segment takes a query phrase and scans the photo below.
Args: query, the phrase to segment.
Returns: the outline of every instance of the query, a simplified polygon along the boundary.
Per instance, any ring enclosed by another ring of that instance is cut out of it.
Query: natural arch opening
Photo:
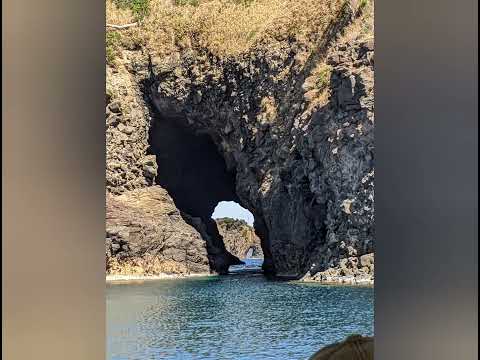
[[[216,207],[212,215],[223,238],[225,246],[228,251],[242,260],[245,264],[243,269],[247,269],[254,268],[260,270],[263,263],[263,253],[260,239],[256,234],[253,226],[254,222],[254,217],[252,213],[234,201],[221,201]],[[230,267],[229,272],[243,270],[234,265],[234,268]]]
[[[243,207],[235,201],[220,201],[213,211],[212,218],[215,219],[229,218],[231,219],[243,221],[250,226],[253,226],[254,221],[254,217],[252,213],[248,210]]]
[[[216,221],[211,217],[218,203],[224,201],[232,201],[240,203],[235,191],[235,170],[227,169],[225,162],[209,134],[196,131],[186,125],[185,120],[181,116],[155,115],[149,132],[150,152],[156,156],[158,167],[158,173],[155,182],[167,190],[171,196],[185,221],[197,229],[205,240],[211,269],[221,274],[228,273],[229,266],[243,264],[239,257],[231,254],[225,246]]]

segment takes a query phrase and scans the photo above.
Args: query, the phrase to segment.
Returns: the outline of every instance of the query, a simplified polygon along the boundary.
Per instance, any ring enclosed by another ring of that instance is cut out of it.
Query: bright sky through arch
[[[252,214],[247,210],[235,202],[231,201],[221,201],[217,206],[212,214],[212,218],[215,219],[226,217],[245,220],[249,225],[253,225],[254,218]]]

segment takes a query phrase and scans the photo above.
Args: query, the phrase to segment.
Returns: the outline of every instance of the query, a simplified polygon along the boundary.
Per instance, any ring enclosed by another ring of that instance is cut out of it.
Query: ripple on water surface
[[[148,281],[128,284],[107,284],[107,360],[129,359],[142,360],[150,359],[247,360],[279,359],[284,360],[306,359],[321,347],[344,338],[351,333],[373,335],[373,288],[363,287],[329,286],[269,281],[259,274],[244,274],[216,277]]]

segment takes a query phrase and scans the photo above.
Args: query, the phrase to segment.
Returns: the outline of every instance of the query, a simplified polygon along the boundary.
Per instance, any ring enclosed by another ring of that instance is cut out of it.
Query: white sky
[[[235,202],[231,201],[225,202],[227,201],[221,201],[217,206],[212,214],[212,218],[215,219],[219,218],[226,217],[237,219],[242,219],[246,221],[249,225],[253,225],[254,220],[253,216],[249,211],[245,209]]]

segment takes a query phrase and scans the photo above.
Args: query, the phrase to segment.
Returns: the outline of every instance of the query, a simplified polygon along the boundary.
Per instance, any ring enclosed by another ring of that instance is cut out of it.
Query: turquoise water
[[[364,287],[328,286],[287,282],[269,281],[260,274],[252,273],[240,273],[235,275],[171,280],[151,280],[142,282],[107,285],[107,360],[131,359],[140,360],[152,359],[253,360],[273,359],[280,360],[306,359],[321,347],[344,338],[351,333],[373,335],[374,297],[373,288]]]

